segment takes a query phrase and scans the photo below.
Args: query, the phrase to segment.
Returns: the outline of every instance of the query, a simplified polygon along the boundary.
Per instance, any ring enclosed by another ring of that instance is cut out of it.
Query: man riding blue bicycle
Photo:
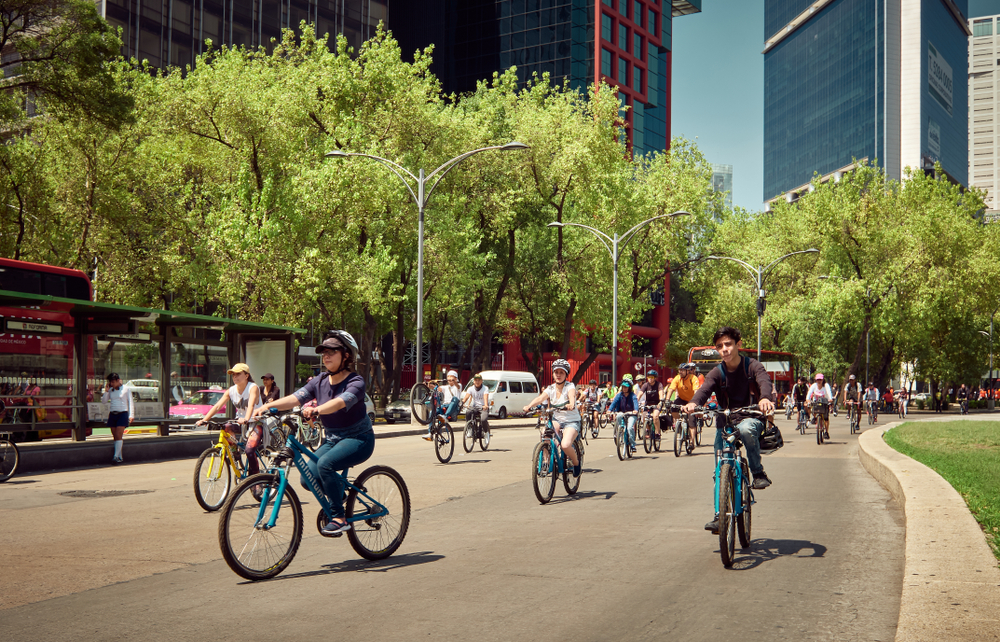
[[[635,412],[639,411],[639,404],[638,399],[632,388],[632,381],[624,378],[620,385],[620,391],[614,398],[609,408],[609,412],[621,414]],[[635,450],[635,426],[637,417],[634,415],[630,415],[626,418],[625,425],[632,445],[633,453]]]
[[[704,383],[695,394],[690,403],[684,406],[684,412],[690,413],[706,403],[714,391],[721,409],[737,409],[756,404],[763,414],[773,413],[773,385],[763,365],[755,359],[739,355],[742,347],[740,330],[726,326],[718,329],[713,338],[713,344],[722,357],[722,363],[707,374]],[[765,422],[759,418],[747,417],[738,422],[737,427],[746,450],[748,463],[753,479],[752,488],[756,490],[767,488],[771,483],[762,466],[759,440],[765,429]],[[719,517],[717,513],[712,521],[706,524],[705,529],[718,535]],[[717,457],[724,447],[721,431],[717,431],[714,448]]]

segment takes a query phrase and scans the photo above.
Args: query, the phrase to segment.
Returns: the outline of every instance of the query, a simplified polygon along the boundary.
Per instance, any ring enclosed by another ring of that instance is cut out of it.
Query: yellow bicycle
[[[241,436],[228,432],[223,423],[208,421],[209,429],[219,430],[219,438],[217,443],[203,452],[196,461],[193,484],[195,497],[199,505],[205,510],[211,512],[219,510],[225,502],[234,486],[233,479],[238,483],[248,476],[249,462],[243,447],[248,431],[260,423],[251,422],[245,426]],[[276,448],[280,448],[289,434],[298,430],[297,426],[281,424],[271,430],[264,428],[261,442],[256,452],[261,470],[266,470]]]

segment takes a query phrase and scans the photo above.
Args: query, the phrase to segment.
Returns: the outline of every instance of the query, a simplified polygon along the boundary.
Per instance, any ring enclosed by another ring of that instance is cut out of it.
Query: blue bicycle
[[[724,567],[730,568],[734,562],[735,542],[737,534],[742,548],[747,549],[751,543],[752,506],[755,502],[750,484],[751,478],[747,461],[742,453],[743,444],[736,424],[731,421],[732,415],[737,415],[741,418],[766,416],[755,406],[730,410],[717,410],[699,407],[695,412],[705,412],[710,419],[718,415],[717,429],[723,433],[723,449],[717,455],[715,475],[715,511],[718,516],[720,553]]]
[[[332,518],[331,503],[320,488],[319,481],[307,467],[306,458],[317,460],[316,455],[293,437],[300,410],[280,417],[274,414],[264,416],[265,427],[271,431],[280,426],[289,427],[285,446],[274,458],[267,472],[251,476],[233,492],[222,508],[218,530],[219,543],[224,559],[233,571],[245,579],[260,580],[274,577],[287,567],[297,552],[303,534],[303,518],[300,500],[288,482],[288,473],[293,463],[302,476],[302,484],[314,495],[321,507],[317,519],[317,530]],[[345,518],[353,526],[347,533],[352,548],[368,561],[384,559],[396,551],[406,535],[410,517],[410,500],[407,487],[400,474],[389,466],[376,465],[365,469],[352,483],[347,479],[348,469],[340,473],[346,488]],[[326,537],[340,537],[340,533],[328,535],[320,532]],[[255,500],[254,489],[259,495]]]
[[[620,413],[616,420],[614,434],[616,449],[619,460],[624,460],[627,458],[631,458],[636,450],[636,443],[632,434],[631,436],[627,428],[627,417],[636,417],[638,414],[636,410],[628,412]],[[638,421],[636,421],[633,432],[638,429]]]
[[[532,457],[532,481],[536,497],[541,504],[547,503],[553,496],[557,477],[561,475],[564,487],[568,495],[573,495],[578,491],[580,484],[580,477],[574,477],[572,467],[561,446],[561,441],[553,426],[552,414],[562,406],[544,409],[539,405],[528,412],[540,411],[540,417],[545,416],[540,442],[535,447]],[[584,451],[582,440],[579,433],[573,443],[581,466],[583,465]]]

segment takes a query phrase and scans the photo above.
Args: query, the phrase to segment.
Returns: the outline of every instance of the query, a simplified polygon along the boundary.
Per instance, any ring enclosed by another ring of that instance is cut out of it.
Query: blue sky
[[[676,18],[673,22],[672,92],[671,99],[672,115],[671,134],[695,141],[710,162],[733,165],[733,205],[752,210],[762,210],[763,193],[763,86],[764,0],[704,0],[702,13]]]

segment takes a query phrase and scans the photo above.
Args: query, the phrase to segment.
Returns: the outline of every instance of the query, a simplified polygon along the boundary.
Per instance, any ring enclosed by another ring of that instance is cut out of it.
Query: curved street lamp
[[[691,215],[685,211],[677,211],[672,213],[659,215],[638,223],[622,235],[615,234],[611,236],[590,226],[574,223],[550,222],[547,227],[555,227],[559,228],[568,226],[583,228],[593,233],[609,252],[612,259],[614,280],[613,293],[613,337],[612,382],[617,382],[618,338],[618,307],[617,303],[618,295],[618,264],[620,256],[620,252],[641,228],[654,221],[665,218]]]
[[[431,194],[444,177],[456,166],[466,159],[481,152],[492,150],[508,151],[529,149],[528,145],[515,141],[503,145],[480,148],[462,154],[445,162],[427,176],[421,167],[416,175],[391,160],[371,154],[334,150],[326,153],[325,157],[341,158],[356,157],[363,157],[375,160],[385,165],[402,181],[418,208],[418,240],[417,321],[416,336],[417,356],[416,383],[422,379],[423,354],[422,346],[423,306],[423,256],[424,234],[424,211]],[[416,184],[415,192],[406,176]]]
[[[731,257],[710,255],[705,259],[718,260],[728,260],[738,263],[748,271],[755,280],[758,295],[756,308],[758,320],[757,329],[757,359],[760,360],[761,346],[761,334],[762,320],[766,305],[766,294],[764,288],[764,280],[771,269],[780,262],[792,256],[807,253],[819,253],[818,249],[813,248],[786,254],[773,261],[769,265],[755,268],[745,261]]]

